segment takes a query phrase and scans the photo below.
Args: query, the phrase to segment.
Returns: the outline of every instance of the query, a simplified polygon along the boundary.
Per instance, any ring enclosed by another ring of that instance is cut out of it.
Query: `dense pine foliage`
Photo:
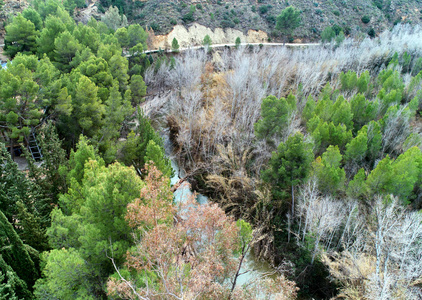
[[[148,33],[138,24],[130,24],[116,7],[110,7],[100,21],[93,18],[86,24],[74,22],[73,11],[85,3],[70,1],[34,1],[31,7],[9,20],[6,26],[5,52],[11,59],[0,73],[0,299],[258,299],[328,298],[337,296],[348,299],[420,299],[422,268],[422,216],[422,136],[420,128],[422,105],[422,29],[418,26],[400,25],[374,39],[350,40],[331,27],[323,34],[324,45],[298,49],[241,47],[240,39],[233,49],[183,51],[175,38],[172,45],[174,54],[166,56],[162,51],[146,56]],[[239,282],[251,252],[271,265],[272,272],[256,275],[244,286]],[[187,181],[213,201],[199,206],[194,194],[179,202],[175,201],[173,191]],[[168,132],[173,156],[184,178],[172,188],[169,178],[175,175],[159,131]],[[290,7],[290,14],[296,15],[290,27],[282,24],[289,16],[281,16],[275,22],[288,37],[300,23],[300,12]],[[23,172],[14,160],[18,155],[26,158],[27,166]],[[34,142],[41,149],[42,159],[32,156]],[[207,34],[203,44],[209,46],[213,43]]]

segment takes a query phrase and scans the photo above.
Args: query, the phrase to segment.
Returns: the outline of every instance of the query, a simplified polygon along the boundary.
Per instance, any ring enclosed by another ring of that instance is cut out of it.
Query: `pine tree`
[[[33,261],[30,256],[24,244],[1,210],[0,212],[0,257],[16,274],[16,275],[26,283],[27,287],[32,287],[38,277],[38,272]]]
[[[137,115],[138,121],[138,125],[135,132],[131,132],[128,136],[126,141],[121,148],[119,157],[121,162],[122,162],[126,165],[132,165],[139,171],[144,168],[146,151],[148,144],[151,139],[158,146],[163,149],[163,143],[161,137],[157,134],[153,128],[149,119],[144,115],[142,110],[140,110]]]
[[[38,33],[35,28],[35,25],[30,21],[26,19],[19,13],[13,20],[10,24],[5,27],[6,33],[4,41],[5,45],[4,49],[6,54],[13,58],[16,54],[21,53],[28,54],[35,53],[36,49],[36,40]]]
[[[141,75],[132,75],[130,82],[130,89],[132,93],[132,106],[136,106],[145,101],[146,91],[147,89],[144,81]]]
[[[286,42],[287,38],[291,38],[291,36],[294,30],[300,25],[301,21],[301,11],[295,7],[289,6],[282,11],[280,15],[277,16],[275,29],[279,31],[283,34],[285,35],[285,40]]]
[[[204,46],[208,46],[208,47],[212,45],[212,43],[211,39],[209,35],[207,35],[204,37],[203,44]]]
[[[264,171],[262,175],[263,180],[272,184],[273,188],[273,195],[279,199],[284,197],[286,193],[291,192],[292,200],[292,212],[294,212],[294,188],[305,180],[308,176],[313,158],[313,154],[310,145],[303,141],[303,134],[297,133],[294,135],[289,137],[285,143],[281,142],[277,149],[277,152],[273,152],[270,162],[269,161],[270,168]]]
[[[0,300],[18,300],[18,299],[15,294],[15,292],[12,285],[13,285],[13,282],[7,278],[6,279],[6,275],[2,274],[1,269],[0,271]],[[12,276],[12,273],[10,272],[6,274],[9,276],[7,277]]]
[[[105,111],[105,107],[98,98],[97,94],[98,88],[89,78],[85,76],[81,76],[77,84],[75,97],[72,101],[73,110],[72,115],[77,122],[81,129],[83,133],[89,137],[95,136],[103,123],[103,116]]]
[[[235,41],[235,46],[237,50],[239,48],[241,44],[241,40],[240,37],[237,37]]]
[[[146,150],[146,154],[144,160],[147,164],[151,162],[151,160],[154,164],[154,165],[164,176],[171,177],[172,173],[172,169],[170,161],[165,155],[163,148],[159,146],[152,140],[150,140],[147,146]]]
[[[341,168],[341,164],[342,156],[338,147],[339,146],[329,146],[322,156],[317,158],[313,165],[313,171],[318,181],[318,185],[321,191],[322,192],[328,194],[335,194],[343,188],[345,179],[345,171]]]
[[[268,141],[276,137],[281,137],[286,126],[287,126],[290,109],[290,107],[285,98],[278,99],[274,96],[269,96],[264,99],[261,105],[261,114],[262,118],[254,125],[255,134],[258,139],[267,139]]]
[[[178,53],[179,51],[179,47],[180,47],[178,42],[176,38],[175,37],[172,41],[172,45],[171,48],[173,52]]]

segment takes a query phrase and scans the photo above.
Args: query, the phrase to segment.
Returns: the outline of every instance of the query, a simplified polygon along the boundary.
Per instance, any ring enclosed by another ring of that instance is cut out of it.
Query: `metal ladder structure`
[[[35,134],[34,130],[31,130],[31,132],[29,136],[28,145],[28,149],[31,154],[32,158],[36,161],[37,161],[41,160],[43,156],[42,157],[41,149],[38,144]]]

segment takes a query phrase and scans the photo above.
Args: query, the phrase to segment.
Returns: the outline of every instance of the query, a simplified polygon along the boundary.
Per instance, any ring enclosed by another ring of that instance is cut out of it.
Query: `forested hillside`
[[[196,22],[209,28],[236,29],[246,34],[248,30],[261,30],[267,33],[272,41],[282,40],[282,35],[276,25],[278,16],[287,6],[294,6],[302,12],[302,19],[301,26],[295,30],[295,38],[305,41],[318,41],[325,29],[333,26],[337,34],[341,29],[346,36],[361,37],[377,35],[399,23],[420,24],[422,16],[422,2],[415,0],[352,0],[309,1],[301,0],[280,1],[270,0],[242,0],[222,1],[180,0],[176,1],[164,0],[140,0],[136,1],[120,0],[96,0],[90,1],[69,0],[62,2],[65,8],[78,19],[87,22],[91,16],[99,20],[110,6],[116,6],[121,14],[125,14],[130,24],[135,23],[153,30],[156,34],[168,34],[177,25],[188,27]],[[30,4],[26,1],[5,0],[5,11],[0,16],[4,21],[17,13]],[[37,5],[45,1],[33,1],[37,9],[44,10],[43,5]]]
[[[74,21],[85,3],[74,1],[36,0],[5,23],[4,52],[10,61],[0,69],[0,299],[402,299],[422,299],[422,255],[422,192],[422,28],[416,24],[400,24],[387,31],[398,10],[413,9],[404,22],[411,23],[418,2],[375,1],[368,11],[379,10],[378,35],[346,37],[346,26],[334,23],[314,35],[323,39],[321,44],[299,48],[241,45],[212,50],[210,37],[204,37],[204,48],[179,52],[176,38],[171,53],[144,53],[150,36],[145,27],[153,13],[137,21],[132,4],[142,11],[158,1],[102,3],[103,15],[86,23]],[[263,15],[262,7],[279,9],[278,27],[287,37],[310,37],[307,24],[315,8],[341,4],[295,2],[296,8],[264,1],[190,4],[181,1],[171,4],[182,6],[194,18],[211,6],[256,8]],[[195,193],[177,197],[188,184],[210,200],[199,202]],[[270,265],[265,271],[252,270],[247,262],[262,260]],[[155,7],[156,21],[161,22],[159,7]],[[27,168],[15,163],[25,157]],[[357,2],[358,11],[370,6]],[[252,274],[245,283],[241,279],[244,274]],[[349,14],[345,7],[336,17]],[[376,24],[371,14],[369,24]]]
[[[279,34],[276,28],[277,17],[287,6],[294,6],[303,12],[302,26],[295,31],[295,36],[305,40],[318,40],[323,30],[327,27],[335,25],[343,29],[346,35],[366,35],[371,28],[378,34],[400,22],[416,24],[421,22],[422,12],[422,5],[420,1],[380,0],[369,1],[363,0],[345,1],[341,0],[323,1],[308,1],[300,0],[278,1],[272,0],[194,1],[190,0],[172,1],[151,0],[145,1],[108,1],[104,0],[99,3],[105,7],[115,5],[132,20],[151,27],[157,33],[168,33],[175,24],[182,24],[187,26],[194,21],[211,28],[233,28],[245,32],[250,29],[266,31],[274,39],[279,39]]]

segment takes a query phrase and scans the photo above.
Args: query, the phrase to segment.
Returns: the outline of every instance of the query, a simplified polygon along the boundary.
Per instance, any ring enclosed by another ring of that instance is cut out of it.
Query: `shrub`
[[[275,25],[276,23],[276,17],[272,15],[270,15],[266,17],[267,22],[272,25]]]
[[[208,45],[209,47],[212,43],[211,39],[209,35],[207,35],[204,37],[203,44],[204,46]]]
[[[260,14],[266,14],[268,12],[269,8],[268,6],[260,6],[259,9]]]
[[[170,21],[171,26],[172,25],[176,25],[177,23],[176,19],[172,18]]]
[[[366,15],[362,17],[361,20],[364,24],[368,24],[370,21],[370,17]]]
[[[240,37],[237,37],[235,41],[235,45],[236,49],[239,48],[240,44],[241,46],[241,41]]]
[[[376,32],[375,32],[374,28],[370,28],[368,31],[368,35],[372,38],[374,38],[376,36]]]
[[[222,20],[220,24],[222,28],[231,28],[235,27],[235,23],[233,21],[229,20]]]
[[[326,27],[321,34],[322,43],[323,42],[330,42],[335,38],[336,34],[332,27]]]
[[[337,10],[335,10],[334,12],[333,10],[333,14],[337,16],[340,16],[340,12]]]
[[[338,25],[336,24],[332,26],[332,28],[334,31],[337,36],[342,30],[342,28]]]
[[[382,10],[383,6],[383,0],[373,0],[373,4],[379,9]]]
[[[198,3],[197,5],[196,3],[196,7],[198,10],[202,10],[202,4]]]
[[[345,26],[343,29],[343,31],[345,35],[349,35],[351,32],[351,27],[349,26]]]
[[[150,23],[150,28],[155,32],[159,32],[161,29],[160,25],[154,21],[155,22]]]
[[[256,12],[256,7],[254,6],[252,6],[251,10],[252,12]]]

